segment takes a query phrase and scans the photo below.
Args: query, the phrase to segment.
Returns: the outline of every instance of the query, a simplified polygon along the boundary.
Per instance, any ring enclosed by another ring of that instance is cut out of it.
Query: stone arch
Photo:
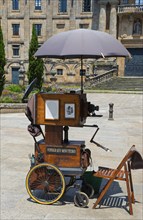
[[[142,22],[140,18],[138,18],[134,20],[133,25],[133,34],[136,34],[141,35],[142,33]]]
[[[78,69],[78,67],[80,71],[81,67],[81,63],[77,63],[73,66],[73,70]],[[83,63],[83,69],[87,70],[87,68],[90,68],[90,64],[88,63]]]
[[[9,69],[9,67],[13,65],[13,64],[18,64],[17,67],[20,67],[20,62],[16,61],[18,62],[14,61],[12,62],[10,62],[7,66],[6,68]],[[14,65],[14,66],[15,66],[16,65]]]

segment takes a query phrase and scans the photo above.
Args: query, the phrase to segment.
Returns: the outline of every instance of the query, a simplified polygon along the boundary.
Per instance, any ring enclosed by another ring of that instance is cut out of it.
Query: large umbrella
[[[72,30],[60,33],[51,37],[39,48],[35,54],[36,58],[37,57],[45,58],[43,57],[52,58],[80,58],[81,60],[81,71],[83,68],[83,58],[95,58],[97,59],[103,57],[101,58],[110,57],[126,57],[130,56],[129,52],[126,49],[119,41],[112,36],[104,32],[86,29],[75,29],[77,30]],[[83,92],[83,74],[81,74],[81,92]]]

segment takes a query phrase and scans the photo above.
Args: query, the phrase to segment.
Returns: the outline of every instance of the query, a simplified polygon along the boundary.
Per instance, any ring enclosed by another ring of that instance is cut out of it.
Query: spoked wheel
[[[62,196],[65,190],[65,182],[64,177],[60,170],[56,167],[53,165],[46,163],[42,163],[44,164],[39,164],[35,166],[31,169],[27,175],[26,180],[26,188],[28,193],[33,200],[41,204],[52,204],[58,201]]]
[[[81,192],[77,192],[74,197],[74,204],[79,207],[83,207],[83,208],[87,206],[89,202],[89,198],[88,197],[85,193]]]

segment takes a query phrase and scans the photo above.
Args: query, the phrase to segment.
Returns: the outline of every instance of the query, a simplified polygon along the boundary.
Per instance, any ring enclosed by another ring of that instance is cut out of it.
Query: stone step
[[[142,77],[134,78],[127,77],[123,78],[115,77],[117,78],[112,78],[112,79],[106,82],[101,83],[97,85],[96,85],[94,89],[109,90],[120,90],[127,91],[125,90],[129,91],[127,90],[136,91],[143,91],[143,79]]]

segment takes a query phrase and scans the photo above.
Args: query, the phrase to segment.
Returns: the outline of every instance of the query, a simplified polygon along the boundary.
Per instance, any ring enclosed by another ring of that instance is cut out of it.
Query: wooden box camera
[[[74,94],[70,93],[66,94],[55,94],[39,93],[35,95],[34,106],[35,111],[34,114],[34,124],[50,125],[55,126],[83,126],[86,120],[86,118],[88,114],[88,105],[86,97],[86,94],[78,94],[74,93]]]

